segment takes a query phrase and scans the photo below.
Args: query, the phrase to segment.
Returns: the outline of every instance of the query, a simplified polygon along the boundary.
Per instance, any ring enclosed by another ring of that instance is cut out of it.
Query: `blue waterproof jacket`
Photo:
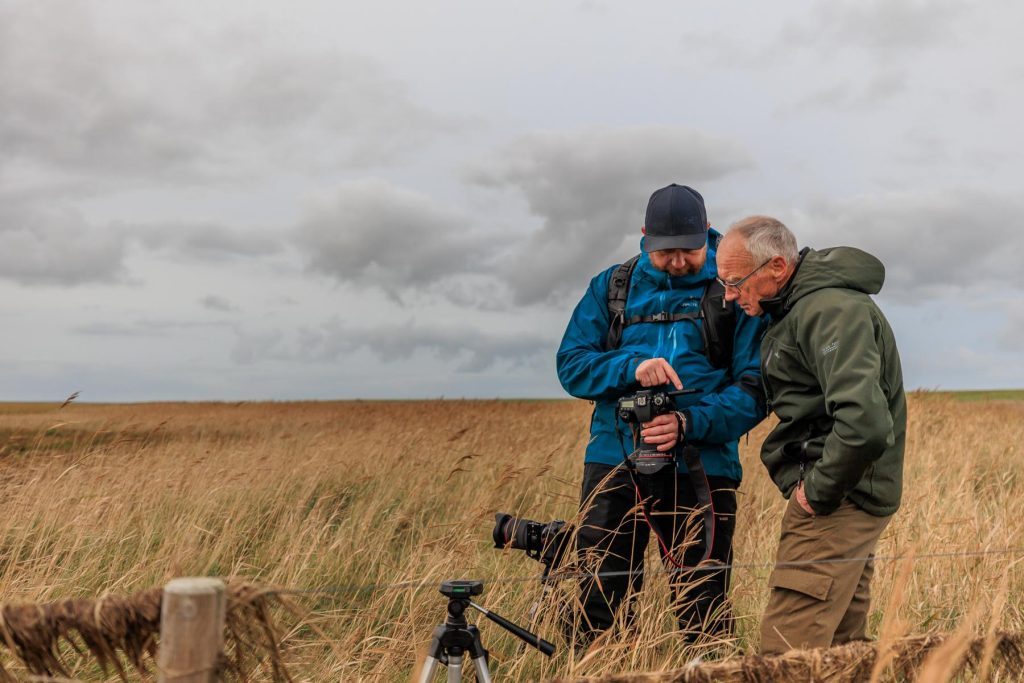
[[[595,402],[585,462],[618,465],[634,448],[628,425],[616,420],[616,399],[642,388],[635,378],[636,367],[645,360],[662,356],[672,365],[686,388],[700,388],[701,393],[677,397],[676,405],[687,416],[686,440],[700,450],[706,474],[741,481],[742,471],[738,456],[738,438],[764,419],[759,362],[760,341],[765,323],[738,310],[731,367],[717,368],[711,365],[704,352],[699,321],[686,320],[675,323],[640,323],[624,327],[620,347],[606,352],[604,348],[610,321],[607,302],[609,282],[617,266],[613,266],[593,278],[586,293],[574,311],[557,354],[557,370],[560,382],[570,395]],[[643,252],[633,272],[625,312],[625,318],[665,312],[685,312],[698,309],[706,284],[716,276],[715,254],[720,234],[710,229],[706,263],[699,273],[676,278],[654,268],[647,254]],[[686,472],[685,464],[678,462],[679,471]]]

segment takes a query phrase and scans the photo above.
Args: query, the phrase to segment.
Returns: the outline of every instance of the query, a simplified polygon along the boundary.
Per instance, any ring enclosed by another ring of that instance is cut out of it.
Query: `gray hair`
[[[775,218],[759,215],[755,215],[743,219],[731,225],[730,232],[734,232],[744,238],[746,248],[755,264],[760,264],[776,256],[781,256],[790,264],[797,262],[799,253],[796,239],[792,232],[782,223]]]

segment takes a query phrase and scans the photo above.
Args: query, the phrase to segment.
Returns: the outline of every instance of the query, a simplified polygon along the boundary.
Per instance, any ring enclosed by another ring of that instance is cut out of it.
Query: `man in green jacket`
[[[776,654],[795,648],[827,647],[865,638],[874,553],[879,537],[900,505],[906,425],[906,405],[900,360],[891,326],[870,296],[880,291],[884,278],[884,265],[872,255],[851,247],[798,251],[795,237],[780,221],[764,216],[753,216],[736,223],[722,241],[717,256],[718,273],[728,301],[736,301],[749,316],[766,315],[770,323],[761,345],[761,366],[768,411],[774,411],[780,421],[762,445],[761,458],[774,482],[789,501],[782,523],[776,565],[770,579],[771,594],[761,626],[761,653]]]

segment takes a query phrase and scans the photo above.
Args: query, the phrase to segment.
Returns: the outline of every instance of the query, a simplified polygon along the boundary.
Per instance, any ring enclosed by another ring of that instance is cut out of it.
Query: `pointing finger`
[[[682,383],[678,375],[671,365],[666,362],[664,366],[667,374],[668,378],[676,388],[678,390],[682,390]]]

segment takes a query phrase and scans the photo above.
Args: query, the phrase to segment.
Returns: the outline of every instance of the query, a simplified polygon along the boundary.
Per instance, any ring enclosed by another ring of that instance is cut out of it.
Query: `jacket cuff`
[[[680,411],[686,419],[686,432],[685,437],[691,441],[703,441],[708,431],[708,422],[702,411],[694,411],[691,407]]]
[[[623,382],[623,386],[627,388],[637,384],[636,375],[636,368],[642,363],[644,359],[640,357],[631,357],[625,364]]]
[[[822,516],[826,516],[838,509],[842,501],[841,497],[838,501],[823,500],[819,497],[817,489],[814,483],[813,470],[812,468],[804,479],[804,490],[805,496],[810,507],[814,510],[816,515]]]

